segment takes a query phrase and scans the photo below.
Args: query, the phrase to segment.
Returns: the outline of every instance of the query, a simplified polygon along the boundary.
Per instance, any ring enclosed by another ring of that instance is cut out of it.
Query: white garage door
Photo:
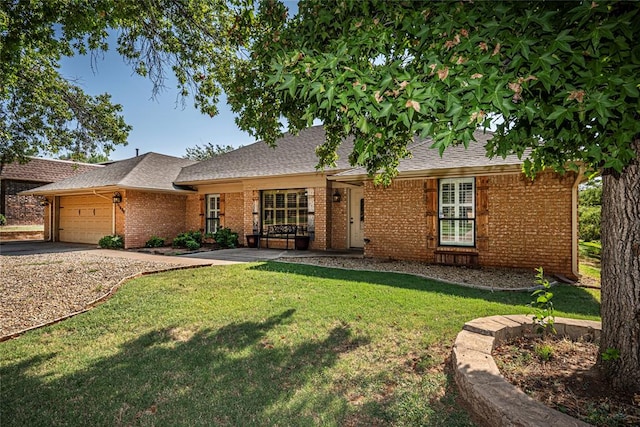
[[[66,242],[97,244],[101,237],[112,234],[112,212],[113,206],[110,200],[95,196],[64,196],[60,198],[59,223],[59,241]]]

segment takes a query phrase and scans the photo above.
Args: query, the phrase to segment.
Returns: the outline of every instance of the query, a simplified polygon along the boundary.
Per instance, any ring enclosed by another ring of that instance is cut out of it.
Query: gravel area
[[[527,290],[536,286],[534,270],[523,270],[488,268],[478,269],[474,268],[434,265],[418,262],[383,260],[378,260],[359,257],[285,257],[278,260],[280,261],[354,270],[362,270],[407,273],[446,282],[458,284],[465,286],[495,290]],[[553,281],[552,277],[547,280]]]
[[[0,291],[0,338],[59,318],[85,309],[92,302],[106,294],[124,278],[142,272],[160,270],[180,266],[174,263],[154,262],[92,254],[88,252],[67,252],[32,255],[0,257],[1,266]],[[535,286],[534,271],[499,269],[476,269],[430,265],[424,263],[365,259],[361,257],[321,257],[284,257],[280,261],[358,270],[386,271],[408,273],[448,282],[494,290],[503,289],[528,289]]]
[[[0,256],[1,269],[0,288],[0,338],[62,317],[83,310],[92,302],[108,293],[112,287],[126,277],[139,273],[177,267],[175,263],[152,262],[116,257],[100,256],[82,252],[69,252],[16,256]]]

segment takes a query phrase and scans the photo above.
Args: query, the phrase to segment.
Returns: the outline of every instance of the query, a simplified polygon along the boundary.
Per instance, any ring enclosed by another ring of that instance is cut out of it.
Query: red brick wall
[[[225,193],[220,197],[223,197],[224,201],[222,208],[222,212],[224,213],[223,226],[229,228],[233,231],[238,233],[240,243],[243,244],[245,232],[244,211],[244,192],[235,192],[233,193]]]
[[[174,195],[170,194],[145,192],[129,190],[126,195],[125,247],[130,248],[143,247],[146,241],[154,235],[171,241],[176,235],[187,230],[186,223],[186,214],[187,210],[186,195]]]
[[[186,196],[186,202],[185,230],[195,230],[204,231],[204,195],[193,194]]]
[[[523,175],[505,175],[488,177],[487,199],[488,203],[488,235],[487,250],[479,252],[479,260],[482,265],[499,266],[516,266],[526,268],[533,268],[541,266],[549,273],[561,273],[572,277],[571,258],[573,245],[571,217],[572,213],[572,189],[576,174],[568,173],[562,177],[550,172],[539,174],[533,183]]]
[[[330,216],[328,210],[328,192],[326,187],[318,187],[313,188],[314,196],[314,232],[314,240],[310,242],[310,249],[317,250],[325,250],[330,247],[330,236],[327,235],[330,229]]]
[[[438,247],[437,222],[437,180],[395,180],[389,188],[375,188],[371,182],[365,184],[366,215],[365,226],[365,238],[371,240],[365,246],[365,256],[381,258],[401,259],[434,262],[436,251],[475,253],[480,266],[531,268],[542,266],[548,273],[560,273],[572,278],[571,258],[573,245],[571,217],[572,213],[572,190],[575,174],[569,173],[562,177],[551,172],[540,173],[533,183],[522,174],[476,177],[476,217],[477,235],[475,248],[464,248]],[[338,218],[346,218],[346,214],[336,203],[333,209],[332,239],[333,247],[337,248],[347,231]]]
[[[123,198],[121,203],[115,207],[115,235],[125,236],[125,225],[127,217],[126,215],[127,211],[127,191],[120,191]],[[127,243],[125,238],[125,240],[125,246]]]
[[[365,256],[369,257],[427,261],[428,257],[426,244],[427,228],[425,214],[427,210],[425,180],[395,180],[388,188],[376,187],[369,180],[365,185],[364,193],[365,197],[365,238],[369,239],[369,243],[365,243]]]
[[[18,195],[19,192],[29,190],[43,185],[46,183],[38,182],[20,181],[3,179],[0,183],[1,189],[1,200],[0,213],[4,214],[8,225],[42,225],[44,222],[44,207],[39,204],[45,199],[43,196],[32,196]]]
[[[347,210],[347,191],[341,188],[332,190],[328,196],[331,201],[330,229],[331,235],[330,244],[332,249],[343,250],[347,249],[348,240],[347,236],[348,230],[348,224],[347,219],[348,215]],[[341,196],[341,202],[333,202],[333,194],[337,190]]]

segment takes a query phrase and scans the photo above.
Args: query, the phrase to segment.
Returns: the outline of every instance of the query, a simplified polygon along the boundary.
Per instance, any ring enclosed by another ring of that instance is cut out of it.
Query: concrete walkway
[[[175,256],[169,256],[129,250],[117,250],[101,249],[93,245],[55,242],[35,241],[15,241],[0,243],[0,256],[10,256],[33,255],[48,253],[67,252],[89,252],[96,255],[124,258],[145,261],[170,263],[178,265],[223,265],[274,260],[283,257],[346,256],[362,256],[357,252],[335,252],[303,251],[272,249],[241,248],[199,252]]]

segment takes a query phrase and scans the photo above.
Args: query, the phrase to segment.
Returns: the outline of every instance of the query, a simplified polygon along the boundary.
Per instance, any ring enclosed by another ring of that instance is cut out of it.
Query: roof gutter
[[[304,176],[320,176],[324,175],[328,180],[335,175],[335,174],[350,170],[351,169],[346,168],[337,169],[326,170],[317,170],[305,172],[283,174],[246,176],[238,176],[219,178],[211,178],[187,181],[174,181],[174,185],[179,186],[194,186],[215,184],[228,183],[241,183],[245,181],[252,180],[282,178],[294,178]]]
[[[477,166],[435,169],[429,169],[401,172],[397,175],[395,179],[412,179],[473,176],[484,175],[494,175],[518,173],[522,173],[522,164],[508,164],[510,165],[484,166]],[[336,175],[328,176],[327,179],[333,181],[345,182],[352,181],[360,181],[372,178],[365,173],[354,175]]]

